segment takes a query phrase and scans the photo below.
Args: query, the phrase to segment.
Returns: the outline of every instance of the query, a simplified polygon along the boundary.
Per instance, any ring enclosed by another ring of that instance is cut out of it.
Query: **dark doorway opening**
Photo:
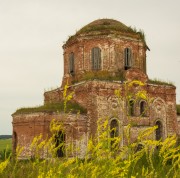
[[[162,131],[163,127],[162,129],[162,124],[159,120],[158,122],[157,120],[156,125],[158,128],[156,130],[156,140],[158,140],[162,139],[163,135],[162,132],[163,134],[163,129]]]
[[[13,150],[14,154],[16,154],[17,144],[18,144],[17,133],[15,132],[13,132]]]
[[[61,131],[59,131],[55,136],[55,146],[57,149],[57,157],[64,157],[65,155],[65,134]]]
[[[117,120],[115,119],[113,119],[110,124],[110,136],[112,140],[111,141],[111,147],[116,147],[119,145],[114,145],[115,141],[115,138],[119,136],[119,125]]]

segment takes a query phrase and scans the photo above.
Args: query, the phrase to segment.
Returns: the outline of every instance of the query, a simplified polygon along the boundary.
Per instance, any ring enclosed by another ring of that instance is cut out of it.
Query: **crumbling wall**
[[[46,138],[50,138],[54,133],[50,132],[50,124],[53,119],[57,121],[57,125],[61,123],[62,123],[63,127],[61,128],[63,129],[66,136],[65,140],[67,145],[67,146],[71,144],[74,145],[74,148],[78,147],[79,145],[77,142],[81,142],[84,143],[80,146],[80,150],[76,153],[78,157],[83,157],[83,154],[85,154],[86,148],[89,132],[88,124],[88,120],[87,116],[83,115],[71,114],[65,114],[63,113],[59,114],[53,113],[55,114],[41,113],[33,113],[31,114],[22,114],[14,115],[13,118],[13,145],[15,145],[23,149],[19,156],[19,158],[23,159],[25,158],[32,157],[34,154],[34,149],[31,149],[31,145],[34,138],[39,136],[42,135],[42,141],[46,139]],[[43,154],[41,151],[41,157],[46,157],[48,153],[47,150],[43,150]],[[70,156],[76,156],[74,152],[67,152],[66,154]],[[13,152],[16,152],[15,147],[13,147]],[[16,137],[15,139],[15,135],[16,133]]]

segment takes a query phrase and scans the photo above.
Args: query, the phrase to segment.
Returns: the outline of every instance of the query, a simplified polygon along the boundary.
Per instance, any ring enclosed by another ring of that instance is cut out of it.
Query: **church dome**
[[[67,41],[68,42],[73,40],[77,38],[76,37],[90,36],[107,35],[113,34],[117,36],[124,36],[133,38],[138,39],[140,39],[145,42],[144,37],[144,36],[143,32],[140,32],[135,29],[136,28],[129,27],[122,23],[116,20],[112,19],[98,19],[88,24],[82,28],[78,31],[77,31],[75,35],[71,36],[70,37]]]
[[[131,28],[126,26],[126,25],[116,20],[110,19],[100,19],[96,20],[92,22],[80,29],[77,33],[78,34],[89,33],[97,31],[99,32],[104,31],[125,32],[125,33],[128,32],[128,33],[131,32],[131,33],[133,32]]]

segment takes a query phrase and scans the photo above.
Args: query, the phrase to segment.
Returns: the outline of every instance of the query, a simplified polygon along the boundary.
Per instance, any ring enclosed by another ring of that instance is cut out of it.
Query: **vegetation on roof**
[[[83,33],[87,33],[93,31],[110,30],[118,31],[119,29],[119,31],[132,33],[133,31],[132,29],[128,27],[124,24],[118,21],[111,19],[99,19],[101,20],[96,20],[85,26],[78,31],[77,34]]]
[[[13,115],[18,114],[26,114],[38,112],[43,112],[47,113],[60,112],[64,111],[64,102],[62,101],[63,102],[53,103],[49,103],[41,106],[33,107],[21,108],[17,110],[16,111]],[[69,101],[71,102],[67,102],[66,107],[66,112],[76,113],[78,112],[83,113],[87,113],[87,110],[81,106],[77,103],[73,102]]]
[[[174,82],[159,80],[161,79],[149,79],[149,83],[152,84],[162,85],[175,86],[173,83]]]
[[[176,105],[177,110],[177,114],[180,115],[180,104]]]
[[[105,70],[101,70],[99,71],[86,71],[83,75],[82,77],[77,80],[76,80],[73,82],[71,83],[77,83],[81,81],[93,80],[95,79],[99,80],[112,81],[124,81],[125,79],[122,71],[117,72],[115,73],[111,73]]]
[[[104,32],[108,34],[109,33],[112,31],[113,31],[113,33],[121,34],[124,33],[129,36],[138,38],[142,39],[145,44],[146,44],[145,37],[145,35],[143,31],[142,30],[138,30],[135,28],[129,27],[122,23],[116,20],[112,19],[100,19],[92,22],[82,28],[78,31],[77,31],[75,35],[69,37],[68,41],[72,39],[78,35],[85,33],[87,34],[91,32]]]

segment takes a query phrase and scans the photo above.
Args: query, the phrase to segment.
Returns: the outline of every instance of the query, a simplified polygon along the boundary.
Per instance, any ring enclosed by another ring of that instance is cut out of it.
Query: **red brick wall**
[[[82,74],[83,76],[84,71],[91,71],[92,68],[91,49],[95,47],[99,47],[101,50],[101,54],[102,70],[105,70],[111,72],[118,72],[118,70],[120,70],[124,71],[124,49],[130,47],[132,50],[132,56],[133,62],[132,67],[139,69],[146,73],[146,50],[145,46],[143,42],[136,39],[131,38],[127,38],[123,36],[121,36],[113,37],[105,35],[107,36],[100,35],[102,36],[79,37],[73,42],[75,43],[67,43],[64,47],[64,74],[62,86],[67,83],[67,79],[70,85],[72,80],[77,80]],[[75,57],[75,76],[71,76],[71,74],[69,74],[69,55],[72,51],[73,52]]]
[[[87,143],[88,129],[88,120],[86,116],[85,115],[67,114],[59,114],[53,113],[55,114],[39,113],[34,113],[30,114],[24,114],[14,115],[13,118],[13,133],[16,133],[17,137],[18,138],[13,137],[13,145],[15,144],[14,142],[16,141],[18,146],[23,149],[22,153],[19,156],[19,158],[24,158],[31,157],[34,153],[30,146],[31,145],[34,138],[40,136],[38,135],[42,135],[42,140],[46,139],[46,138],[51,136],[53,133],[50,132],[50,124],[53,119],[60,122],[61,123],[63,123],[63,129],[65,133],[65,140],[67,144],[72,144],[76,147],[79,147],[78,142],[80,142],[85,143],[81,145],[80,146],[80,151],[78,154],[80,157],[83,156],[84,150],[85,152],[84,144],[86,145]],[[47,150],[44,150],[41,154],[42,158],[43,157],[47,156]],[[70,156],[76,156],[69,152],[65,154],[67,154]],[[15,152],[15,148],[13,148],[14,153]]]

